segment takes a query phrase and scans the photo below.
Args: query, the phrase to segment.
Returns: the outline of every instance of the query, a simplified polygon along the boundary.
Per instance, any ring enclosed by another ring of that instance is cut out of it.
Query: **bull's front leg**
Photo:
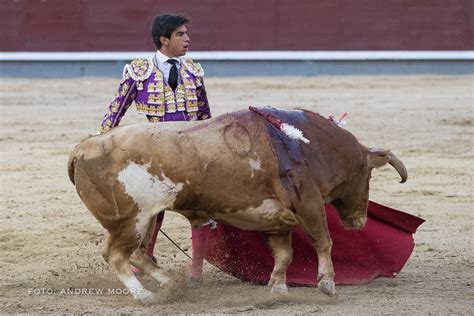
[[[268,243],[272,251],[272,253],[275,262],[273,272],[272,272],[268,286],[272,286],[271,293],[287,293],[288,291],[286,283],[286,270],[292,260],[293,252],[291,244],[291,230],[281,234],[276,235],[272,234],[267,234]]]
[[[331,256],[332,241],[330,237],[329,233],[324,205],[320,199],[314,199],[297,210],[297,215],[301,218],[301,223],[306,233],[311,239],[317,253],[318,259],[318,273],[317,280],[319,281],[318,288],[324,293],[328,295],[334,295],[335,293],[334,271]]]
[[[324,293],[330,295],[335,295],[335,290],[334,273],[331,255],[332,242],[328,233],[326,235],[315,242],[315,246],[318,256],[318,288]]]

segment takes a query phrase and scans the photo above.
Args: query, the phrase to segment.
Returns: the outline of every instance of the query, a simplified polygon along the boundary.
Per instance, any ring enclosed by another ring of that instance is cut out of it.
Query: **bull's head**
[[[356,174],[353,181],[347,183],[339,191],[339,198],[332,201],[333,206],[335,207],[341,219],[343,226],[347,229],[362,229],[366,223],[367,217],[367,209],[369,197],[369,183],[371,176],[372,169],[384,166],[388,163],[397,171],[401,178],[400,184],[406,182],[407,178],[407,171],[401,160],[394,154],[388,150],[376,148],[366,148],[366,156],[367,162]]]

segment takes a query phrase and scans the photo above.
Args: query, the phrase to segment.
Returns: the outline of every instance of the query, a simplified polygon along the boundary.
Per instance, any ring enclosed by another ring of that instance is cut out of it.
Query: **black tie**
[[[166,61],[171,64],[172,64],[169,74],[168,82],[171,88],[174,90],[176,89],[178,80],[178,70],[176,64],[177,66],[178,61],[174,59],[170,59]]]

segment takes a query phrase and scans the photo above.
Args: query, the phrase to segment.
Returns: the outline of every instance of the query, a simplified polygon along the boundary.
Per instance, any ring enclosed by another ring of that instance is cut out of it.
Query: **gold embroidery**
[[[177,100],[177,111],[181,112],[186,110],[184,99],[182,100]]]
[[[153,58],[143,58],[134,60],[129,64],[125,65],[123,73],[123,78],[125,79],[128,73],[134,81],[139,81],[143,82],[149,78],[154,68],[153,63]]]
[[[147,92],[159,92],[163,93],[163,82],[158,82],[154,83],[150,82],[147,87]]]
[[[148,109],[148,105],[147,105],[142,102],[136,102],[136,106],[137,112],[143,113],[147,113]]]
[[[165,114],[165,106],[166,105],[162,104],[158,106],[157,107],[157,111],[156,115],[161,116],[159,117],[163,117]]]
[[[189,119],[187,120],[192,121],[196,121],[198,119],[197,114],[198,113],[193,112],[195,113],[189,113]]]
[[[166,97],[173,96],[174,96],[174,94],[171,88],[171,86],[170,88],[167,84],[164,88],[164,93]]]
[[[111,109],[112,113],[116,113],[118,111],[119,105],[120,105],[118,101],[114,101],[111,105]]]
[[[182,75],[183,80],[183,84],[186,86],[191,85],[192,81],[192,80],[185,75],[184,76]]]
[[[163,94],[149,94],[147,103],[150,104],[163,104],[164,101]]]
[[[109,126],[105,126],[101,128],[100,131],[101,134],[106,132],[110,130],[110,127]]]
[[[131,86],[127,83],[124,83],[122,86],[121,91],[120,89],[120,94],[123,96],[125,96],[127,93],[130,87]]]
[[[136,104],[137,112],[150,115],[159,116],[164,116],[165,114],[164,108],[164,104],[160,104],[155,106],[143,103],[144,102],[137,102]]]
[[[154,70],[154,81],[161,81],[162,83],[163,79],[163,75],[161,71],[159,71],[156,67]]]
[[[183,58],[182,60],[181,58],[182,63],[185,67],[190,72],[195,76],[197,77],[201,77],[204,76],[204,71],[202,67],[199,63],[196,63],[192,60],[187,58]]]
[[[186,68],[185,67],[181,67],[179,70],[180,74],[180,76],[183,80],[183,82],[190,79],[189,75],[186,71]]]
[[[156,116],[153,116],[149,117],[149,122],[154,123],[155,123],[159,122],[159,118]]]
[[[196,77],[196,87],[201,87],[202,85],[202,78],[200,77]]]
[[[193,81],[191,76],[186,72],[184,67],[182,67],[181,70],[181,76],[183,83],[184,87],[187,91],[187,89],[195,88],[195,86],[194,81]]]
[[[198,101],[188,100],[186,105],[187,107],[187,111],[190,112],[194,112],[198,111],[198,107],[197,102]]]
[[[164,88],[164,92],[165,96],[164,97],[166,104],[166,113],[175,113],[176,111],[176,107],[175,96],[173,90],[167,84]]]
[[[176,101],[175,100],[175,96],[173,95],[169,95],[165,97],[165,99],[167,103],[172,102]]]
[[[184,86],[181,84],[180,84],[176,87],[175,94],[178,95],[180,94],[183,95],[185,94]]]
[[[149,60],[145,59],[135,59],[137,60],[133,60],[130,65],[135,75],[140,77],[144,76],[152,65],[150,65]]]
[[[147,92],[155,92],[156,86],[154,83],[148,83],[147,88]]]
[[[177,104],[177,111],[183,112],[181,111],[186,111],[186,103],[184,86],[181,83],[177,88],[176,90],[175,97]]]
[[[174,99],[170,101],[168,101],[166,102],[167,107],[167,111],[165,112],[170,113],[175,113],[176,111],[176,104],[174,100]]]
[[[186,100],[191,101],[196,101],[197,99],[196,90],[192,89],[188,89],[190,90],[186,90]]]

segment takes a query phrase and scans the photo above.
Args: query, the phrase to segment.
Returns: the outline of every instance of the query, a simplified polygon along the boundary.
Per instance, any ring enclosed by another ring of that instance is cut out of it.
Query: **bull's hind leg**
[[[143,231],[138,232],[139,236],[144,236],[142,241],[140,247],[134,250],[130,258],[131,262],[134,266],[139,268],[142,272],[150,276],[160,283],[161,286],[169,282],[169,279],[151,258],[151,257],[147,252],[151,240],[154,244],[154,239],[156,239],[155,228],[157,216],[151,213],[149,214],[144,214],[140,219],[147,223],[142,227]]]
[[[282,234],[275,235],[273,234],[267,234],[268,243],[272,251],[273,256],[275,261],[274,268],[269,281],[268,286],[272,286],[271,293],[287,293],[288,289],[286,283],[286,270],[288,266],[291,262],[293,253],[291,243],[291,230]]]
[[[317,199],[313,199],[312,203],[308,203],[297,210],[297,215],[301,218],[301,223],[306,233],[312,241],[317,253],[318,259],[318,274],[317,278],[319,282],[318,287],[323,293],[330,295],[334,295],[335,293],[334,271],[331,256],[332,241],[329,234],[324,204]]]
[[[114,234],[110,234],[109,240],[106,249],[108,256],[108,262],[115,272],[121,281],[127,288],[136,300],[144,302],[151,301],[154,297],[153,293],[145,289],[143,286],[131,270],[130,256],[139,246],[141,240],[137,235],[135,229],[133,229],[135,219],[130,219],[127,223],[123,223],[122,229]]]

